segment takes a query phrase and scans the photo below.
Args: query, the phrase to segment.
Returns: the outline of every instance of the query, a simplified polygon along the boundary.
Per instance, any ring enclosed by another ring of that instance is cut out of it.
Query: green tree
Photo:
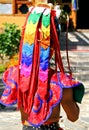
[[[18,53],[20,41],[21,35],[21,30],[17,28],[19,27],[17,25],[13,23],[14,24],[8,23],[4,23],[4,30],[0,35],[0,55],[3,59],[3,56],[9,56],[9,58],[10,58],[17,53]]]

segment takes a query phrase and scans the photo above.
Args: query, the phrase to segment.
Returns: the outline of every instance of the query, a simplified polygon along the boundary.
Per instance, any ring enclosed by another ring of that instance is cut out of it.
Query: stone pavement
[[[80,110],[80,116],[78,120],[79,121],[73,122],[73,123],[67,120],[65,113],[61,107],[61,114],[63,117],[59,122],[62,128],[63,126],[64,130],[89,130],[89,72],[89,53],[89,31],[82,31],[80,32],[73,32],[68,34],[69,49],[70,51],[69,53],[70,57],[70,61],[73,67],[72,66],[73,73],[75,77],[76,78],[80,80],[84,83],[85,87],[85,94],[81,104],[79,104]],[[11,107],[7,107],[4,109],[0,110],[0,130],[22,130],[22,127],[20,119],[20,115],[19,111],[16,110],[16,105]],[[63,32],[61,39],[60,38],[62,46],[65,42],[65,35]],[[3,84],[0,84],[0,92],[3,87]],[[64,55],[64,47],[63,49],[63,57]],[[77,62],[75,61],[78,60]],[[75,72],[76,70],[76,74]],[[64,58],[65,60],[65,57]]]
[[[63,121],[61,125],[64,125],[64,129],[67,130],[89,130],[89,30],[83,31],[81,30],[77,32],[69,32],[68,35],[68,45],[69,55],[70,65],[73,67],[71,67],[73,74],[74,77],[80,81],[85,85],[85,94],[83,100],[81,104],[79,104],[80,110],[80,115],[79,120],[74,123],[71,122],[66,119],[66,116],[63,117],[65,118],[61,121]],[[62,58],[64,58],[64,62],[65,66],[66,66],[64,50],[65,50],[65,46],[63,46],[65,43],[66,38],[63,35],[66,35],[63,33],[62,35],[61,40],[61,44],[63,48],[63,52],[62,52],[64,57]],[[62,114],[65,115],[64,111],[62,111]]]

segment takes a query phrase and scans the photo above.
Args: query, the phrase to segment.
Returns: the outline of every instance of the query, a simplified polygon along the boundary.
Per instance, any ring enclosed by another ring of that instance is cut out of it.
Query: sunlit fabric
[[[24,112],[28,113],[28,117],[27,122],[31,125],[37,127],[41,126],[44,122],[48,120],[52,113],[53,108],[60,103],[62,98],[63,92],[63,88],[80,88],[75,90],[75,99],[77,102],[81,102],[84,93],[84,89],[83,84],[78,81],[77,81],[71,77],[71,75],[65,73],[62,61],[62,59],[60,51],[59,36],[58,31],[57,33],[58,27],[57,20],[55,20],[56,15],[54,10],[49,9],[51,8],[43,7],[33,7],[27,16],[26,21],[24,26],[25,30],[23,28],[22,33],[22,38],[20,43],[19,58],[19,64],[16,66],[14,66],[5,71],[3,76],[3,80],[6,86],[2,96],[0,100],[0,103],[7,105],[12,105],[16,103],[17,101],[18,107],[18,108],[23,107]],[[52,58],[54,54],[55,56],[54,60],[55,64],[55,69],[51,69],[50,65],[50,61]],[[57,67],[59,67],[59,72],[57,72]],[[76,93],[77,90],[77,94]]]

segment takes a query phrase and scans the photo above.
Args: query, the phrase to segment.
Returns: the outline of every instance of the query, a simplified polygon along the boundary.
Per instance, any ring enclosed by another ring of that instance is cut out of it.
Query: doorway
[[[79,0],[79,8],[77,12],[77,29],[89,29],[89,15],[88,17],[89,7],[88,0],[87,0],[84,2],[83,0]]]

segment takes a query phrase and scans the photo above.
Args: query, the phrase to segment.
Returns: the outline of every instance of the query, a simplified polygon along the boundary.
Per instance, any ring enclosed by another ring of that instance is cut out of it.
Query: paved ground
[[[74,123],[71,123],[71,122],[67,120],[66,116],[63,110],[62,110],[61,114],[63,117],[64,118],[60,120],[60,124],[62,128],[63,126],[64,130],[89,130],[89,88],[87,91],[86,89],[86,93],[84,97],[83,101],[81,105],[79,105],[80,107],[81,112],[80,110],[80,116],[79,120]],[[14,107],[9,107],[1,111],[0,112],[0,130],[22,130],[22,126],[20,120],[20,115],[19,111],[16,111],[15,108],[17,106],[12,106]]]
[[[71,123],[71,122],[67,120],[66,116],[63,110],[62,109],[61,114],[63,117],[60,121],[61,126],[65,129],[63,130],[89,130],[89,81],[87,76],[85,76],[81,79],[85,86],[85,94],[83,100],[81,104],[79,104],[80,108],[80,115],[79,120],[74,123]],[[22,130],[22,126],[20,120],[20,115],[19,111],[16,110],[16,106],[12,106],[14,107],[8,107],[2,110],[0,110],[0,130]],[[87,32],[83,31],[85,32],[77,32],[69,33],[70,50],[72,50],[71,53],[74,54],[75,54],[75,51],[73,50],[77,50],[79,53],[81,50],[81,55],[86,53],[87,54],[86,57],[89,53],[89,31]],[[63,43],[62,44],[64,43],[64,39],[66,39],[64,38],[62,39],[61,39]],[[77,59],[79,56],[77,52],[77,54]],[[0,88],[2,88],[2,84],[1,83]],[[87,58],[87,63],[89,63],[88,59]],[[86,72],[84,68],[83,72]],[[89,69],[89,67],[88,69],[87,72]],[[71,45],[72,43],[72,47]]]

